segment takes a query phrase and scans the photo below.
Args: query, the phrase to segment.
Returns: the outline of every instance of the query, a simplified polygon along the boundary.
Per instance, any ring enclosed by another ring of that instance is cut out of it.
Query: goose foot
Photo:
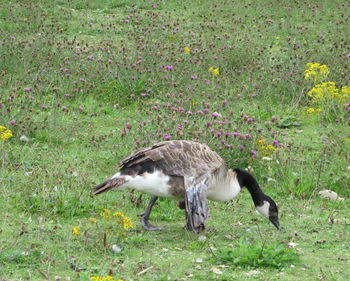
[[[162,230],[163,228],[164,227],[160,227],[154,226],[148,222],[151,210],[152,210],[153,206],[158,198],[157,196],[153,196],[150,201],[144,213],[140,214],[140,221],[143,228],[144,229],[149,231],[153,231]]]
[[[143,228],[144,229],[148,231],[154,231],[163,230],[164,228],[165,227],[155,226],[153,225],[148,222],[148,218],[146,218],[144,214],[141,214],[140,217],[140,221]]]

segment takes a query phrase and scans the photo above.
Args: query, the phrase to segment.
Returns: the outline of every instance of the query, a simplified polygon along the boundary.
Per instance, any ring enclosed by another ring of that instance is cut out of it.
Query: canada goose
[[[179,207],[186,210],[186,228],[197,233],[204,230],[204,225],[208,217],[207,199],[218,201],[227,201],[235,197],[244,186],[249,190],[257,211],[271,221],[276,228],[280,229],[278,217],[278,209],[276,203],[268,196],[263,193],[254,177],[246,171],[241,169],[228,169],[223,159],[215,152],[210,149],[207,145],[191,141],[178,140],[160,142],[150,147],[140,149],[123,159],[120,165],[120,171],[112,177],[96,187],[92,193],[97,195],[113,188],[124,189],[129,188],[138,190],[148,194],[153,195],[144,213],[140,215],[143,228],[147,230],[158,230],[163,228],[151,225],[148,221],[152,208],[158,197],[166,197],[180,200]]]

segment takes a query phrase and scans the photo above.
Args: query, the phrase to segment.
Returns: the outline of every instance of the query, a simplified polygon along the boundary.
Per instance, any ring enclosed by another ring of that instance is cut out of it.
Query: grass
[[[346,102],[313,103],[307,94],[315,84],[303,77],[307,62],[312,61],[327,65],[330,71],[326,81],[334,81],[338,89],[349,84],[350,66],[347,17],[350,7],[343,1],[249,1],[182,1],[102,1],[40,1],[34,4],[29,1],[5,1],[0,9],[1,49],[0,124],[12,130],[13,137],[0,142],[0,277],[12,280],[89,280],[92,275],[127,280],[349,280],[349,220],[350,172],[349,111]],[[173,139],[192,139],[207,143],[225,159],[229,166],[250,169],[264,189],[279,205],[282,231],[277,232],[269,222],[255,213],[249,194],[245,190],[230,203],[210,202],[209,231],[200,236],[183,231],[184,213],[172,200],[160,199],[150,217],[154,224],[167,226],[162,232],[147,232],[142,230],[137,215],[144,211],[149,196],[128,192],[112,192],[96,197],[91,196],[90,189],[116,172],[119,160],[135,149],[169,137]],[[98,216],[105,209],[123,213],[131,219],[135,227],[125,231],[111,228]],[[330,188],[346,201],[330,201],[319,199],[318,191]],[[322,107],[321,114],[307,114],[309,107]],[[80,225],[81,235],[72,235],[72,228]],[[220,74],[214,75],[208,72],[209,67],[219,68]],[[90,218],[99,219],[97,226],[88,224]],[[121,248],[121,253],[112,252],[113,244]],[[185,45],[191,49],[190,55],[184,52]],[[30,141],[20,141],[21,136],[26,136]]]

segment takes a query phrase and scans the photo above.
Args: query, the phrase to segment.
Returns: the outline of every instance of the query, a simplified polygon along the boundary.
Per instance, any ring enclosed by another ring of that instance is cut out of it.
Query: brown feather
[[[122,173],[128,168],[132,169],[146,164],[162,170],[166,174],[170,176],[178,176],[188,178],[196,179],[205,175],[215,174],[216,170],[227,171],[226,165],[222,158],[218,154],[213,151],[206,145],[191,141],[165,141],[146,148],[141,149],[123,159],[120,164]]]

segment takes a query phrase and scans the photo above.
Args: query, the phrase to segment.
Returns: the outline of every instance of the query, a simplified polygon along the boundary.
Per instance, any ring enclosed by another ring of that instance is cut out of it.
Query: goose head
[[[250,193],[254,203],[256,209],[258,213],[269,219],[272,224],[280,231],[280,226],[278,216],[278,209],[277,205],[272,198],[263,193],[257,182],[253,176],[245,170],[236,168],[237,169],[232,169],[236,172],[238,181],[241,187],[246,187]]]
[[[273,199],[272,199],[268,196],[264,194],[262,194],[260,199],[259,201],[263,203],[258,204],[255,205],[257,212],[265,217],[270,220],[271,223],[279,230],[280,230],[280,226],[278,216],[278,208],[276,204]]]

